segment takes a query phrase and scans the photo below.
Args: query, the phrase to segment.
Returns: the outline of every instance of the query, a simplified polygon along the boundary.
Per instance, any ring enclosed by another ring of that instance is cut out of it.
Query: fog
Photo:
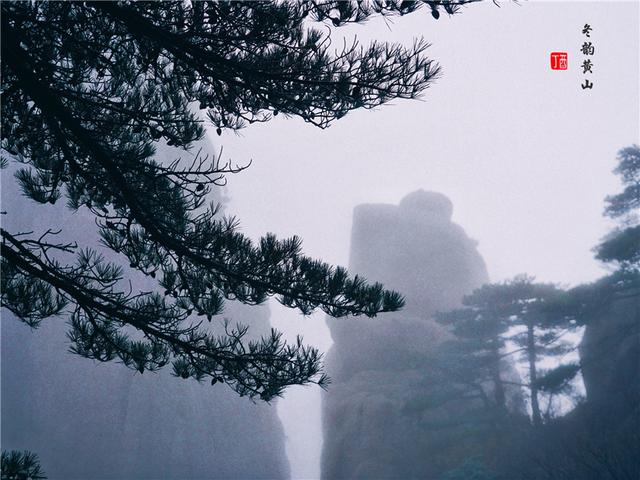
[[[407,195],[418,190],[443,193],[453,204],[452,222],[462,227],[482,258],[490,282],[500,282],[525,273],[566,288],[597,279],[610,270],[594,259],[593,248],[614,225],[602,215],[604,197],[620,190],[620,183],[612,171],[618,149],[638,142],[640,131],[640,66],[639,2],[527,2],[486,3],[465,7],[461,14],[434,20],[427,9],[399,18],[370,20],[364,24],[335,30],[333,44],[341,45],[341,34],[366,44],[373,39],[409,44],[416,36],[423,36],[432,44],[427,54],[442,65],[442,75],[419,100],[396,101],[371,111],[353,111],[325,131],[283,114],[266,123],[252,125],[236,134],[225,131],[219,137],[212,127],[207,137],[216,150],[222,149],[222,159],[250,167],[227,178],[225,213],[238,217],[242,231],[255,240],[271,231],[279,237],[301,236],[305,254],[339,266],[352,264],[353,209],[362,204],[398,204]],[[321,390],[316,386],[290,387],[274,406],[282,423],[291,479],[319,479],[322,447]],[[327,353],[334,344],[323,312],[307,316],[269,300],[270,323],[292,340],[300,333],[306,342]],[[595,44],[593,90],[582,90],[582,28],[586,22],[592,26],[591,41]],[[167,376],[144,392],[132,393],[131,398],[165,391],[163,385],[176,382],[167,396],[178,400],[185,381]],[[568,51],[569,70],[553,72],[548,65],[551,51]],[[247,402],[247,406],[229,408],[240,417],[257,410],[247,400],[223,395],[207,402]],[[283,437],[268,407],[259,406],[266,419],[261,431]],[[102,366],[78,357],[73,364],[87,363],[83,370],[95,368],[113,375],[114,365]],[[18,192],[3,185],[3,210],[20,203],[6,195]],[[226,313],[250,321],[251,312],[230,308]],[[261,455],[269,456],[272,446],[260,440]],[[69,223],[71,236],[82,230],[75,220]],[[287,471],[286,461],[279,458],[279,475]],[[263,330],[267,314],[262,309],[258,321]],[[189,396],[203,395],[197,387],[190,387]],[[234,426],[220,421],[225,431],[234,432]],[[41,333],[18,334],[24,341]],[[204,408],[184,415],[205,416]],[[3,328],[3,347],[8,343],[6,324]],[[377,318],[362,320],[375,328]],[[133,427],[125,435],[143,435]],[[200,429],[197,438],[207,438],[206,429]],[[16,320],[3,313],[3,323]],[[3,184],[13,181],[3,173]],[[28,227],[27,219],[14,225]],[[252,436],[250,429],[237,434]]]
[[[445,193],[454,204],[453,220],[478,242],[478,249],[487,265],[491,281],[500,281],[526,272],[541,281],[572,285],[595,279],[607,271],[593,257],[592,249],[612,226],[602,215],[604,197],[619,189],[617,178],[612,174],[618,149],[637,141],[639,132],[639,95],[638,2],[570,2],[532,2],[470,5],[462,14],[434,21],[427,10],[388,22],[377,19],[348,30],[364,43],[373,38],[406,43],[423,34],[431,44],[429,55],[442,64],[443,76],[426,92],[422,101],[399,101],[372,111],[353,112],[323,132],[297,119],[277,118],[267,124],[251,126],[235,136],[212,137],[216,145],[224,145],[224,155],[240,164],[252,159],[250,168],[228,179],[233,212],[241,221],[244,231],[256,238],[269,231],[281,236],[300,235],[306,253],[336,264],[348,265],[353,206],[364,203],[397,203],[407,194],[419,188]],[[294,478],[318,478],[321,443],[318,388],[292,387],[278,406],[288,439],[287,447]],[[272,324],[292,336],[302,332],[306,341],[327,351],[332,342],[321,313],[307,318],[276,305],[272,307]],[[596,48],[592,90],[581,90],[581,30],[586,22],[593,26],[592,40]],[[570,68],[566,71],[549,70],[550,51],[568,51]]]

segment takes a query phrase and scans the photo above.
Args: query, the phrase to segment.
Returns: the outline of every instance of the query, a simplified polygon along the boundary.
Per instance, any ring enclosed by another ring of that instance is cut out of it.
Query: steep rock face
[[[284,446],[285,441],[284,432],[274,404],[253,403],[221,385],[199,384],[193,381],[182,381],[165,373],[161,376],[134,377],[130,383],[124,421],[124,448],[128,455],[123,463],[124,478],[225,479],[276,479],[289,478],[289,469]],[[252,337],[269,332],[269,312],[267,307],[251,307],[229,303],[223,315],[230,320],[251,326]],[[219,321],[213,331],[222,331]]]
[[[406,306],[401,312],[381,315],[376,318],[327,319],[334,342],[327,358],[327,370],[334,381],[323,399],[324,445],[322,459],[322,476],[326,479],[377,478],[430,478],[447,465],[438,465],[438,458],[444,458],[458,447],[446,442],[446,435],[440,434],[438,424],[453,420],[461,406],[452,404],[438,409],[436,413],[415,415],[406,411],[407,399],[424,387],[418,359],[450,335],[430,318],[437,311],[443,311],[459,306],[462,297],[489,280],[486,267],[474,244],[461,227],[451,222],[452,204],[445,195],[420,190],[405,197],[399,205],[362,205],[355,208],[349,271],[383,283],[386,287],[398,290],[406,296]]]
[[[563,472],[566,479],[595,480],[621,478],[640,478],[640,437],[638,433],[640,429],[640,304],[637,290],[630,289],[611,302],[596,291],[593,296],[601,302],[586,319],[587,323],[579,350],[583,379],[586,390],[586,400],[566,415],[547,423],[536,436],[517,435],[507,445],[507,453],[502,457],[508,471],[504,478],[519,478],[520,472],[527,472],[527,478],[544,478],[551,472]],[[610,280],[606,278],[595,284],[597,288],[606,285]]]
[[[2,314],[1,336],[2,426],[2,449],[32,450],[40,456],[42,466],[50,479],[81,480],[104,479],[284,479],[289,477],[289,467],[285,451],[285,435],[274,404],[254,404],[222,385],[212,386],[170,376],[170,367],[160,372],[140,375],[114,362],[102,364],[69,353],[64,318],[49,318],[34,332],[5,310]],[[98,246],[92,217],[81,211],[70,213],[61,206],[38,206],[21,196],[16,184],[8,179],[3,184],[3,209],[9,212],[2,225],[10,231],[34,231],[36,235],[51,227],[64,229],[62,240],[77,241],[79,245]],[[248,325],[253,336],[268,333],[270,328],[268,307],[249,307],[228,301],[223,317]],[[154,281],[134,275],[134,285],[147,289],[155,288]],[[118,256],[103,249],[107,260],[122,261]],[[222,331],[221,320],[213,320],[211,329]]]
[[[117,364],[100,364],[69,354],[64,322],[59,318],[33,332],[9,314],[3,313],[2,330],[2,444],[4,449],[28,449],[38,453],[43,467],[51,479],[225,479],[264,479],[289,478],[289,469],[284,446],[284,432],[274,405],[254,404],[221,385],[212,386],[175,378],[165,371],[140,375]],[[241,307],[227,312],[228,318],[246,323],[268,325],[268,309]]]
[[[582,475],[587,480],[594,480],[608,476],[612,478],[640,478],[640,458],[637,454],[640,449],[640,347],[640,303],[637,289],[629,292],[623,299],[615,300],[590,320],[586,327],[580,347],[583,380],[586,388],[586,402],[578,407],[574,415],[573,423],[581,426],[585,433],[581,436],[574,435],[568,444],[599,467]],[[594,458],[592,452],[598,452],[599,457]],[[585,454],[585,443],[590,448]]]
[[[587,401],[591,408],[596,410],[601,409],[608,418],[612,416],[622,419],[640,404],[640,302],[636,296],[612,302],[607,309],[588,323],[580,346],[580,354],[582,366],[582,372],[587,394]]]

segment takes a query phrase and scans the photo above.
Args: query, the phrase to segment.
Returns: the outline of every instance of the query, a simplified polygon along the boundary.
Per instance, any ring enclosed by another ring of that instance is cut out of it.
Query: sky
[[[229,212],[239,217],[243,231],[255,239],[271,231],[281,237],[301,235],[305,253],[335,264],[347,265],[353,208],[360,203],[397,203],[407,194],[419,188],[445,193],[454,203],[454,218],[478,244],[492,281],[502,281],[521,273],[533,274],[538,280],[570,286],[601,277],[607,271],[593,259],[593,247],[614,224],[602,217],[604,196],[620,191],[618,179],[612,174],[618,149],[639,142],[639,2],[546,2],[530,1],[466,6],[462,14],[433,20],[428,9],[386,22],[380,19],[338,30],[334,38],[357,36],[366,45],[372,38],[408,44],[420,35],[432,44],[427,54],[442,65],[443,74],[418,101],[400,100],[374,110],[353,112],[325,130],[281,116],[266,124],[252,126],[236,134],[211,135],[215,146],[224,148],[223,157],[241,165],[252,159],[251,168],[228,178]],[[321,442],[319,388],[298,387],[289,389],[277,406],[286,429],[293,478],[318,478]],[[290,338],[301,333],[309,343],[326,351],[332,343],[322,313],[306,317],[273,303],[272,323]],[[583,27],[587,22],[592,27],[593,90],[582,90]],[[550,70],[550,52],[568,52],[568,71]]]

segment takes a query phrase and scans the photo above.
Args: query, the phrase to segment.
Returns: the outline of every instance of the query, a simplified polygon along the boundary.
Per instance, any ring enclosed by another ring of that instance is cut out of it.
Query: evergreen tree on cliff
[[[86,208],[94,215],[103,244],[126,258],[130,268],[156,280],[161,292],[134,291],[123,280],[126,270],[105,260],[97,251],[58,241],[53,230],[28,234],[2,230],[2,304],[32,328],[50,316],[68,315],[73,352],[100,361],[118,360],[141,372],[172,364],[176,376],[225,383],[239,394],[270,400],[291,384],[325,383],[319,352],[300,343],[286,344],[277,332],[259,341],[243,342],[246,328],[227,326],[221,336],[202,328],[199,320],[221,313],[226,298],[256,305],[275,295],[282,304],[308,313],[318,308],[333,316],[368,315],[399,309],[403,302],[399,294],[348,275],[345,270],[302,256],[299,238],[280,240],[268,235],[255,244],[238,232],[234,220],[220,218],[215,205],[207,205],[207,195],[227,174],[238,170],[205,154],[186,164],[178,160],[166,165],[154,160],[154,141],[185,150],[204,135],[207,122],[220,134],[279,115],[297,116],[322,129],[357,108],[370,109],[392,100],[418,97],[438,74],[438,66],[425,57],[426,42],[419,40],[409,47],[375,42],[365,47],[354,43],[334,52],[329,29],[378,15],[408,14],[425,5],[437,19],[441,12],[455,13],[465,1],[389,2],[2,2],[2,129],[3,167],[12,162],[24,164],[15,174],[25,194],[39,204],[55,203],[64,196],[70,209]]]
[[[561,420],[550,423],[546,431],[532,444],[527,445],[525,451],[535,452],[522,459],[532,477],[601,479],[606,478],[640,478],[640,472],[638,427],[640,419],[640,376],[638,367],[640,360],[640,235],[639,227],[640,186],[640,146],[634,145],[619,150],[615,172],[621,178],[622,192],[606,197],[604,215],[616,220],[617,225],[595,249],[596,257],[612,268],[612,272],[594,282],[580,285],[565,292],[547,305],[545,310],[548,315],[571,317],[585,329],[579,347],[581,372],[586,391],[586,400]],[[547,374],[539,384],[543,386],[557,384],[573,372],[558,367]],[[574,372],[578,366],[571,366]]]
[[[565,293],[553,284],[535,283],[531,277],[519,276],[504,283],[485,285],[463,299],[464,308],[438,314],[437,321],[450,327],[457,339],[449,343],[443,356],[456,369],[445,365],[443,370],[452,372],[451,380],[459,379],[461,375],[470,376],[475,382],[466,381],[467,385],[490,384],[493,396],[492,405],[498,406],[498,412],[506,412],[505,385],[515,384],[526,388],[531,401],[532,421],[535,426],[540,426],[544,420],[539,398],[544,394],[553,396],[569,388],[569,384],[580,368],[573,364],[562,364],[561,358],[576,347],[564,339],[567,333],[575,329],[575,320],[569,312],[557,308],[558,303]],[[502,359],[521,353],[528,379],[526,383],[520,384],[504,377]],[[556,367],[548,371],[541,371],[539,365],[543,359],[552,360]],[[507,348],[507,342],[517,348]],[[551,407],[550,398],[547,403]]]
[[[587,324],[599,315],[614,302],[627,299],[637,299],[640,295],[640,146],[634,144],[619,151],[617,157],[618,166],[612,171],[620,177],[623,189],[620,193],[608,196],[605,201],[604,214],[618,223],[595,249],[597,259],[611,266],[614,270],[611,274],[593,283],[581,285],[570,290],[561,303],[557,305],[557,309],[571,310],[580,323]],[[635,333],[624,331],[618,333],[622,336]]]
[[[607,237],[597,248],[596,258],[602,261],[616,264],[620,271],[633,272],[640,272],[640,146],[634,145],[622,149],[618,153],[618,164],[614,171],[620,178],[624,188],[620,193],[608,196],[606,200],[605,215],[618,221],[619,226],[610,233]]]

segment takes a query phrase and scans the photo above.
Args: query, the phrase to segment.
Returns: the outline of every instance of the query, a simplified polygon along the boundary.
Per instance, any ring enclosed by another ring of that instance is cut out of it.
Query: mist
[[[578,1],[472,5],[459,15],[434,21],[427,10],[389,22],[375,19],[363,26],[349,27],[349,33],[364,42],[374,38],[406,43],[421,34],[432,43],[429,55],[441,63],[444,74],[419,102],[400,100],[371,112],[354,112],[323,132],[297,119],[280,118],[242,131],[239,136],[213,140],[224,147],[224,154],[241,164],[252,158],[252,167],[229,179],[229,196],[244,230],[256,238],[268,231],[281,236],[300,235],[307,253],[338,265],[348,265],[354,206],[366,203],[397,203],[406,195],[420,188],[444,193],[454,203],[453,218],[477,242],[491,281],[498,282],[526,272],[538,280],[571,286],[603,276],[608,268],[594,259],[592,249],[611,227],[611,221],[602,216],[603,199],[620,187],[613,172],[617,149],[637,141],[640,125],[638,77],[638,4],[633,2],[584,2]],[[287,447],[294,478],[318,478],[321,445],[320,392],[294,386],[278,406],[288,437]],[[320,314],[305,317],[273,304],[272,324],[292,336],[301,333],[306,341],[327,352],[333,342]],[[592,91],[581,90],[582,72],[578,67],[583,24],[590,23],[599,50]],[[569,51],[570,70],[563,72],[549,70],[549,51]]]
[[[58,317],[32,331],[4,308],[2,317],[2,448],[37,451],[49,478],[189,478],[193,479],[272,478],[310,479],[367,478],[459,478],[439,476],[453,463],[473,457],[468,452],[442,454],[445,463],[417,461],[439,436],[424,425],[404,437],[397,432],[414,423],[400,407],[421,379],[415,359],[435,352],[451,333],[433,320],[436,314],[461,307],[463,297],[486,284],[506,282],[521,274],[568,291],[611,274],[615,268],[594,258],[594,249],[616,224],[603,215],[605,197],[620,192],[621,182],[614,173],[617,151],[640,141],[640,5],[636,2],[531,2],[467,5],[460,14],[434,19],[427,8],[403,17],[376,18],[332,32],[334,46],[354,37],[365,45],[374,40],[408,44],[421,35],[431,43],[427,55],[442,66],[442,74],[419,100],[397,100],[371,110],[354,110],[325,130],[284,114],[235,132],[209,129],[200,147],[247,169],[226,176],[226,185],[210,195],[210,200],[224,202],[223,214],[238,218],[240,231],[256,242],[269,232],[280,238],[301,236],[305,254],[400,291],[407,298],[404,310],[375,317],[331,318],[319,310],[307,316],[272,299],[257,308],[229,300],[210,328],[222,332],[222,318],[249,325],[252,339],[274,327],[293,343],[297,335],[324,354],[326,370],[333,381],[325,391],[314,385],[287,387],[281,399],[256,404],[221,386],[177,378],[164,371],[139,375],[114,362],[103,364],[69,354],[65,320]],[[101,248],[91,215],[83,208],[74,214],[60,205],[42,207],[36,216],[26,213],[33,205],[14,184],[12,167],[2,173],[3,227],[23,231],[63,227],[65,240]],[[582,90],[582,27],[592,25],[591,40],[596,47],[592,90]],[[505,396],[518,428],[532,415],[530,401],[521,387],[508,386]],[[637,339],[638,297],[606,311],[632,330]],[[456,418],[471,409],[470,403],[458,402],[421,419]],[[524,382],[526,371],[517,360],[504,363],[505,377],[513,383]],[[549,53],[568,51],[569,70],[550,70]],[[582,330],[567,336],[576,346],[566,360],[578,359]],[[369,412],[370,424],[353,427],[359,411]],[[577,405],[560,398],[562,416]],[[163,145],[159,150],[166,163],[175,151]],[[144,288],[156,288],[148,278],[134,277]],[[582,373],[576,379],[579,395],[585,396]],[[340,442],[351,447],[349,456],[339,452]],[[391,431],[403,439],[386,445]],[[76,413],[97,411],[78,422]],[[589,341],[604,334],[594,328]],[[603,392],[587,382],[587,391]]]

